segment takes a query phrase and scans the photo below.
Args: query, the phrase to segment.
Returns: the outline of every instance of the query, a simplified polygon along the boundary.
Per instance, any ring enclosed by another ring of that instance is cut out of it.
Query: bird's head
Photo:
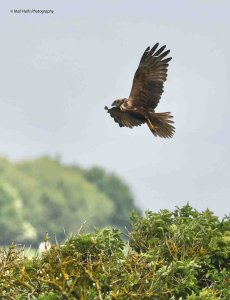
[[[127,99],[123,98],[125,99],[118,99],[114,101],[111,105],[112,106],[120,107],[119,106]]]

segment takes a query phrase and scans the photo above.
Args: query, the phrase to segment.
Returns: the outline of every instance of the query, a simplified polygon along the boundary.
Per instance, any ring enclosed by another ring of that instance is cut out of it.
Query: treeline
[[[40,256],[29,259],[21,249],[12,244],[9,249],[0,250],[0,299],[6,300],[10,299],[65,300],[81,299],[86,300],[122,300],[126,299],[147,300],[230,300],[230,217],[220,220],[209,210],[201,213],[187,205],[174,211],[162,210],[157,213],[147,212],[145,218],[133,213],[131,219],[131,230],[128,235],[128,243],[124,243],[119,230],[104,228],[90,233],[78,232],[70,237],[63,245],[54,244]]]
[[[131,210],[140,211],[135,205],[133,197],[128,186],[119,177],[114,174],[110,174],[101,168],[97,167],[89,169],[83,169],[76,165],[68,166],[64,165],[57,159],[52,159],[48,157],[43,157],[38,159],[26,161],[21,161],[14,163],[3,157],[0,160],[0,245],[7,245],[13,240],[19,243],[31,244],[35,246],[42,240],[46,231],[54,238],[59,241],[63,241],[71,232],[75,232],[86,220],[85,228],[90,231],[94,227],[115,226],[123,228],[129,226],[129,214]]]

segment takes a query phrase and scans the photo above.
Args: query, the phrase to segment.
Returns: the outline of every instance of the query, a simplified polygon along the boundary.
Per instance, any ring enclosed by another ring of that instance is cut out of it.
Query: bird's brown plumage
[[[163,46],[158,49],[159,44],[157,43],[152,48],[148,47],[145,51],[141,58],[138,68],[135,73],[131,90],[130,95],[128,99],[117,100],[112,103],[113,107],[109,109],[105,107],[117,123],[122,127],[126,126],[131,128],[137,126],[147,123],[147,124],[154,135],[166,138],[171,137],[174,133],[175,129],[173,125],[172,116],[168,113],[155,113],[155,109],[157,106],[163,92],[163,85],[167,78],[167,73],[168,63],[172,57],[166,58],[170,51],[164,51],[166,46]]]

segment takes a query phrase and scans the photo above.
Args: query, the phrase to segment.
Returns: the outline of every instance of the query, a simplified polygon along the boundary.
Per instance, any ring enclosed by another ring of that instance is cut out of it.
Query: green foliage
[[[169,300],[230,300],[230,241],[229,236],[230,218],[228,217],[221,221],[209,211],[199,212],[187,205],[172,212],[165,210],[155,213],[148,211],[145,218],[132,212],[132,228],[130,232],[128,244],[124,244],[119,229],[96,229],[90,233],[81,233],[79,229],[76,235],[71,235],[64,245],[55,244],[40,257],[36,256],[30,259],[25,256],[23,250],[18,249],[14,244],[8,249],[0,250],[0,300],[12,299],[62,300],[66,299],[95,300],[99,299],[112,300],[134,299]]]
[[[210,210],[200,213],[187,204],[187,205],[180,209],[176,209],[173,213],[167,210],[161,210],[159,213],[147,212],[145,218],[133,214],[131,218],[133,223],[133,230],[130,235],[130,244],[132,248],[139,253],[147,253],[152,255],[162,261],[163,265],[159,267],[158,271],[167,283],[171,282],[172,285],[178,285],[174,292],[177,297],[184,297],[191,292],[196,293],[201,290],[204,289],[200,296],[193,299],[207,299],[203,296],[210,292],[210,287],[215,285],[215,292],[219,295],[224,295],[225,299],[230,299],[230,291],[228,287],[230,278],[230,247],[229,230],[230,220],[228,217],[221,222],[216,218]],[[167,261],[167,267],[164,265]],[[209,287],[208,292],[205,289]],[[220,283],[217,286],[216,282]],[[187,298],[190,300],[194,298]]]
[[[4,158],[0,158],[0,202],[1,206],[0,219],[0,245],[5,245],[11,240],[15,240],[28,243],[35,245],[42,239],[45,231],[49,231],[54,236],[61,241],[65,239],[66,235],[76,231],[76,229],[86,220],[86,228],[91,231],[94,226],[101,227],[115,224],[118,226],[123,227],[129,223],[129,211],[135,208],[133,199],[128,188],[117,176],[107,174],[101,169],[104,185],[100,185],[91,178],[94,177],[94,169],[88,171],[75,166],[66,166],[62,164],[57,160],[53,160],[47,157],[34,160],[12,163]],[[16,209],[16,205],[21,207]]]
[[[141,213],[139,209],[133,205],[134,201],[129,188],[122,180],[115,175],[106,173],[102,168],[94,167],[85,171],[85,175],[88,180],[93,183],[107,196],[113,200],[114,204],[113,214],[111,216],[111,221],[113,225],[118,226],[126,226],[128,229],[130,225],[128,218],[127,220],[127,215],[129,215],[131,209],[134,208],[136,212]]]
[[[8,240],[9,236],[19,236],[23,231],[22,207],[22,201],[19,196],[16,190],[9,184],[5,182],[0,182],[0,244],[3,244],[4,240]],[[9,216],[12,216],[12,219],[9,218]]]

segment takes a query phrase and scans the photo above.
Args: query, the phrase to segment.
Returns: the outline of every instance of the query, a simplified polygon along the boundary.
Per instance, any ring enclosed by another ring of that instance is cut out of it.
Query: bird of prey
[[[175,131],[172,120],[173,116],[168,112],[160,113],[156,113],[155,110],[160,100],[163,90],[163,85],[167,78],[167,72],[168,64],[172,57],[165,57],[169,54],[170,50],[165,51],[166,46],[163,46],[158,49],[159,43],[156,43],[152,48],[148,47],[143,54],[138,67],[135,73],[130,94],[128,98],[119,99],[114,101],[110,110],[106,105],[105,108],[112,118],[118,123],[120,127],[127,127],[132,128],[135,126],[139,126],[146,123],[153,134],[163,138],[171,138]]]

